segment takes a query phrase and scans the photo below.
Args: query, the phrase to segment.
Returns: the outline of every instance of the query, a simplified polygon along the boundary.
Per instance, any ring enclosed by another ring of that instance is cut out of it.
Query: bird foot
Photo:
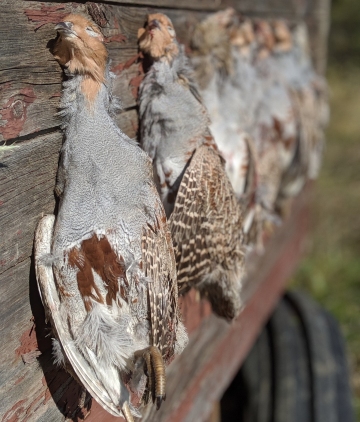
[[[165,367],[163,359],[160,351],[158,347],[153,346],[149,346],[149,347],[140,351],[136,352],[136,355],[142,356],[144,358],[146,365],[146,369],[148,380],[148,391],[150,395],[151,393],[152,401],[156,404],[157,410],[159,409],[163,400],[166,401],[166,395],[165,390],[166,382]]]
[[[121,411],[126,421],[127,422],[134,422],[133,416],[132,416],[129,404],[126,402],[122,405]]]

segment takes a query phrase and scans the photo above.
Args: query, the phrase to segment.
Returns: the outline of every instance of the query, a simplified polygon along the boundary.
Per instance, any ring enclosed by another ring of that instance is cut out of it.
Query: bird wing
[[[155,186],[153,186],[154,192],[157,198],[155,206],[155,214],[153,219],[143,228],[142,241],[142,253],[143,271],[145,275],[149,280],[148,287],[152,340],[152,345],[158,347],[162,354],[165,361],[167,361],[173,356],[176,337],[175,333],[178,322],[177,297],[178,293],[177,288],[176,268],[171,235],[166,220],[165,212],[157,193]]]
[[[50,255],[55,217],[52,215],[43,217],[36,229],[34,247],[36,275],[40,293],[46,312],[47,317],[51,320],[54,335],[59,341],[61,346],[61,350],[74,371],[76,376],[93,397],[110,413],[116,416],[122,416],[121,409],[124,402],[129,402],[129,394],[120,377],[118,369],[114,365],[110,365],[105,371],[101,365],[97,365],[97,356],[89,350],[86,357],[79,350],[79,348],[68,325],[69,321],[64,316],[62,309],[62,303],[64,299],[61,294],[59,289],[59,285],[51,263],[45,261]],[[117,396],[117,400],[113,399]]]
[[[242,255],[241,245],[242,241],[242,210],[238,204],[233,190],[225,172],[223,161],[218,152],[206,145],[202,145],[195,152],[184,174],[178,191],[174,208],[169,220],[174,247],[177,266],[178,283],[185,287],[188,284],[196,284],[207,274],[211,272],[218,264],[227,267],[232,265],[231,261],[239,260]]]
[[[245,186],[243,196],[243,202],[246,208],[254,199],[257,183],[257,156],[255,148],[253,139],[249,135],[245,134],[244,138],[246,143],[247,151],[247,158],[246,175]]]
[[[309,147],[309,139],[311,138],[311,134],[313,117],[315,111],[311,104],[303,104],[302,93],[291,89],[289,89],[296,116],[298,123],[295,150],[291,163],[285,170],[282,176],[279,193],[278,202],[284,199],[295,196],[299,193],[305,183],[307,171],[309,164]]]

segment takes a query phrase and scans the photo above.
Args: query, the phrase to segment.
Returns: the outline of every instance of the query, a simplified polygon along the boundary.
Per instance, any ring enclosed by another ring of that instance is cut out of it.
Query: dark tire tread
[[[240,370],[224,395],[221,402],[221,422],[354,422],[354,414],[351,402],[351,393],[344,340],[339,327],[334,318],[313,300],[304,294],[297,291],[287,292],[279,303]]]

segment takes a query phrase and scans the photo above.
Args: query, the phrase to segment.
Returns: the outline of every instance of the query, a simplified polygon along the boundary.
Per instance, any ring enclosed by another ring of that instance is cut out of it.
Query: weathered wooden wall
[[[9,145],[13,148],[0,151],[0,413],[1,422],[32,421],[60,421],[67,415],[73,418],[78,394],[78,387],[64,372],[51,365],[49,327],[45,326],[42,306],[37,292],[32,259],[32,245],[35,226],[42,214],[54,212],[55,206],[53,191],[59,151],[62,139],[59,129],[59,119],[56,114],[61,88],[62,71],[46,47],[55,36],[54,25],[70,12],[88,12],[102,28],[112,61],[112,68],[116,75],[115,92],[122,100],[124,109],[117,117],[118,123],[129,136],[135,136],[137,129],[136,93],[143,74],[141,64],[137,61],[136,30],[143,25],[146,14],[154,8],[169,15],[173,21],[179,38],[183,42],[188,42],[196,22],[212,11],[231,5],[245,13],[258,16],[283,17],[293,20],[308,19],[314,35],[312,39],[319,70],[324,68],[324,43],[328,19],[328,0],[222,0],[161,0],[113,1],[109,4],[103,3],[22,1],[18,0],[1,0],[0,8],[0,145]],[[102,411],[93,403],[91,420],[100,420],[97,414]],[[182,366],[175,363],[168,369],[176,384],[176,369]],[[197,346],[193,342],[184,358],[188,360]],[[187,324],[190,329],[195,328],[197,321],[188,319]],[[252,332],[254,336],[261,322],[261,317]],[[205,315],[209,313],[208,307],[202,304]],[[217,322],[217,330],[222,329],[223,322]],[[160,414],[152,418],[146,420],[159,420]],[[194,337],[199,336],[202,331],[196,331]],[[210,330],[209,335],[218,335]],[[226,388],[223,381],[220,388]],[[169,393],[169,401],[174,400]]]

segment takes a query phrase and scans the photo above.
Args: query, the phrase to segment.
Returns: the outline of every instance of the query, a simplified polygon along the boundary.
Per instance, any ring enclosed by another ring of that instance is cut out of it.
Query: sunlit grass
[[[309,251],[294,278],[294,284],[310,291],[314,297],[335,315],[339,321],[347,342],[352,380],[355,396],[354,401],[359,421],[360,419],[360,224],[360,68],[354,67],[341,68],[332,66],[327,74],[330,87],[331,120],[327,133],[327,144],[322,171],[315,187],[313,214],[314,227]]]

